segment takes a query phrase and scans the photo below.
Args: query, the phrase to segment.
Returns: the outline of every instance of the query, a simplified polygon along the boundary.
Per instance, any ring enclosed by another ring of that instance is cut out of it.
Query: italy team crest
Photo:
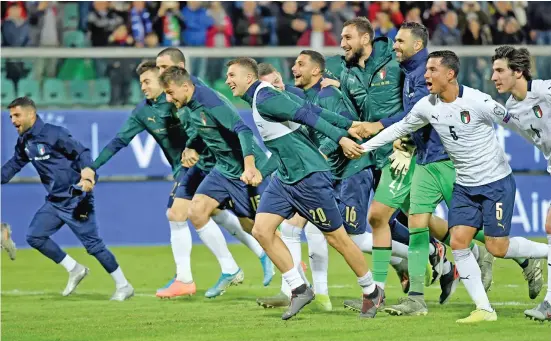
[[[533,107],[533,110],[536,117],[541,118],[542,118],[543,114],[543,113],[539,105],[537,105]]]
[[[467,111],[463,111],[459,114],[461,115],[461,120],[464,124],[468,124],[469,123],[471,119],[470,117],[470,113]]]
[[[41,154],[41,156],[45,154],[46,150],[45,151],[45,146],[42,144],[37,144],[37,149],[40,156]]]
[[[201,118],[203,125],[207,125],[207,120],[206,116],[204,112],[201,112]]]
[[[381,80],[384,80],[386,77],[386,68],[384,68],[379,71],[379,76]]]

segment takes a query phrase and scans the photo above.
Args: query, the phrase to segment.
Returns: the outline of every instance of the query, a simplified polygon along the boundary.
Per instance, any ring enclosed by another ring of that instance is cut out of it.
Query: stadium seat
[[[42,99],[39,82],[35,80],[30,78],[22,79],[18,82],[17,91],[17,97],[23,97],[25,96],[30,98],[38,105],[42,104]]]
[[[105,105],[109,104],[111,97],[111,84],[109,78],[100,78],[95,80],[94,84],[92,100],[93,104],[98,105]]]
[[[4,78],[2,78],[1,81],[1,98],[2,106],[7,106],[12,100],[16,98],[15,86],[12,80]]]
[[[63,46],[68,47],[85,47],[86,45],[86,38],[84,33],[80,31],[68,31],[63,33]]]
[[[76,3],[69,3],[69,2],[63,4],[63,10],[62,8],[63,16],[63,20],[62,18],[63,25],[63,29],[66,30],[72,29],[76,29],[78,28],[79,20],[79,13],[78,4]]]
[[[139,103],[144,99],[144,95],[142,91],[141,92],[140,84],[138,81],[134,80],[131,83],[131,91],[130,96],[129,103],[133,105],[137,105]]]
[[[80,80],[74,80],[69,82],[69,95],[72,103],[82,105],[91,105],[95,104],[90,85],[90,81]]]
[[[67,105],[69,104],[64,82],[58,79],[51,78],[47,78],[43,84],[43,95],[42,99],[44,104],[51,105]]]

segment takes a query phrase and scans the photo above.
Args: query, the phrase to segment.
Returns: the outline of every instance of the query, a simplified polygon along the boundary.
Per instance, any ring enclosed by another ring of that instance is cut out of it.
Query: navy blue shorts
[[[341,180],[335,181],[335,195],[342,218],[344,222],[344,226],[348,234],[356,235],[357,234],[362,234],[367,231],[367,217],[371,193],[374,185],[374,176],[371,168],[368,168],[348,178]]]
[[[220,208],[228,209],[234,212],[237,217],[246,217],[254,219],[262,194],[270,182],[270,178],[265,178],[261,184],[257,187],[251,186],[246,184],[239,179],[229,179],[216,170],[214,168],[205,178],[197,189],[196,194],[202,194],[214,199],[220,204]]]
[[[208,173],[202,170],[196,166],[189,168],[182,168],[176,179],[172,190],[170,194],[167,207],[171,208],[172,205],[175,198],[180,198],[190,200],[192,199],[199,186]]]
[[[516,185],[513,175],[511,174],[500,180],[481,186],[468,187],[457,184],[454,185],[451,203],[449,213],[449,224],[450,228],[458,225],[464,225],[474,227],[478,229],[484,228],[484,235],[495,237],[502,237],[509,236],[510,232],[515,199]]]
[[[27,234],[28,237],[49,237],[59,230],[66,223],[84,246],[88,249],[92,246],[103,244],[99,235],[95,216],[94,201],[92,196],[88,195],[84,199],[77,197],[58,202],[48,201],[37,211],[30,224]]]
[[[291,185],[284,183],[275,175],[264,193],[258,209],[258,213],[269,213],[278,215],[288,220],[297,212],[324,232],[331,232],[336,230],[343,225],[341,214],[338,207],[332,184],[332,176],[330,172],[327,171],[323,172],[315,172],[310,174],[301,180]]]

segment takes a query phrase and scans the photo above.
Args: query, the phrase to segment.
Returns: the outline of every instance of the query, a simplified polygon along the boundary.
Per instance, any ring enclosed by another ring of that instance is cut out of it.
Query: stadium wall
[[[166,205],[172,185],[169,165],[153,138],[145,132],[135,138],[128,147],[120,152],[98,172],[101,180],[95,190],[97,217],[101,233],[108,245],[168,244],[169,240],[169,230],[165,215]],[[517,189],[515,210],[513,220],[512,235],[537,237],[545,235],[543,228],[547,210],[551,202],[551,177],[545,173],[546,162],[541,153],[515,133],[498,128],[498,139],[510,159],[511,165],[516,172]],[[14,239],[19,247],[26,247],[25,232],[34,214],[43,203],[46,192],[37,179],[37,175],[32,165],[27,165],[11,183],[1,187],[1,220],[12,225]],[[46,122],[63,126],[69,129],[75,137],[91,148],[94,158],[115,134],[128,116],[129,111],[117,110],[94,111],[86,110],[62,111],[53,110],[39,113]],[[7,111],[1,114],[1,160],[3,165],[12,155],[18,135],[11,125]],[[66,227],[53,238],[63,246],[78,246],[79,242]],[[253,128],[251,110],[242,110],[241,114],[246,123]],[[445,206],[440,206],[437,211],[438,216],[446,217],[447,213]],[[232,242],[236,240],[224,231],[226,238]],[[201,243],[197,236],[193,234],[195,243]]]

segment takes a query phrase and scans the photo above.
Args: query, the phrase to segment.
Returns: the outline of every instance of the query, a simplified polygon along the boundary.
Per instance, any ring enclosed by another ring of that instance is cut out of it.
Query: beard
[[[363,46],[361,47],[355,51],[353,53],[349,59],[345,59],[347,66],[347,67],[351,67],[359,64],[359,62],[364,53],[364,48]]]

